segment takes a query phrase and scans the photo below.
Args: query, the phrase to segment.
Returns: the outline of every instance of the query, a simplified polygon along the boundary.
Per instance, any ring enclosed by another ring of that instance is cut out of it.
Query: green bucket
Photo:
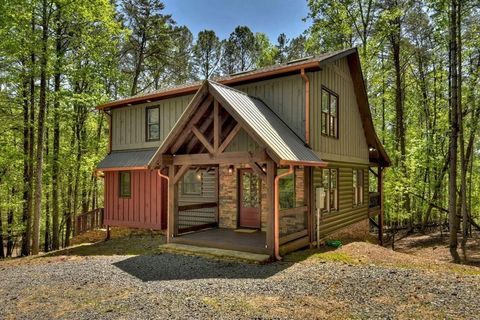
[[[342,242],[339,240],[330,240],[332,241],[327,241],[326,244],[327,246],[335,248],[338,248],[342,246]]]

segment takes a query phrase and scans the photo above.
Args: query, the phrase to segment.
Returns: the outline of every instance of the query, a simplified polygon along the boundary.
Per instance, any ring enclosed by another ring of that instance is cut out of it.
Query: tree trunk
[[[449,234],[450,232],[449,242],[450,252],[455,262],[461,261],[457,251],[458,244],[457,233],[457,217],[456,213],[457,201],[457,181],[457,154],[458,132],[458,93],[457,64],[458,60],[457,55],[457,0],[452,0],[451,4],[450,25],[450,81],[450,158],[449,185]]]
[[[31,222],[31,200],[32,196],[31,183],[32,176],[30,174],[30,168],[32,164],[30,161],[30,130],[32,130],[29,116],[28,87],[28,80],[26,79],[23,85],[23,173],[24,177],[23,184],[23,192],[22,215],[22,222],[25,228],[25,229],[22,233],[22,241],[21,256],[28,256],[30,249],[29,250],[30,233],[29,231]]]
[[[13,229],[14,217],[14,212],[12,207],[10,207],[7,214],[7,247],[6,256],[8,257],[12,257],[13,253],[14,241]],[[15,195],[16,191],[15,187],[12,187],[11,192],[11,199],[12,199],[11,203],[13,203],[13,199]],[[2,241],[2,245],[3,247],[3,243]]]
[[[52,171],[52,250],[58,250],[60,246],[59,235],[59,187],[58,183],[59,171],[60,135],[60,130],[59,115],[60,103],[58,93],[60,92],[61,80],[60,68],[63,55],[62,48],[61,38],[60,13],[60,9],[57,9],[57,15],[58,25],[56,31],[56,58],[54,72],[54,84],[55,100],[53,106],[53,148]]]
[[[27,190],[25,197],[26,197],[26,207],[22,218],[25,229],[22,235],[22,243],[21,256],[26,256],[30,255],[31,248],[32,226],[33,200],[34,177],[34,147],[35,139],[34,134],[35,112],[35,68],[36,58],[32,43],[30,44],[32,47],[30,57],[30,75],[29,79],[30,99],[30,105],[28,127],[28,173],[25,177],[25,183]],[[35,7],[32,8],[31,27],[32,37],[34,37],[35,31]]]
[[[3,226],[2,215],[1,206],[0,209],[0,259],[4,259],[5,257],[4,245],[3,232]]]
[[[50,243],[50,194],[47,190],[47,192],[45,192],[46,199],[45,200],[45,223],[44,244],[44,252],[46,252],[50,251],[51,244]],[[48,168],[49,150],[49,129],[47,126],[45,138],[46,138],[45,150],[45,154],[47,161],[47,166]],[[47,117],[48,119],[48,115],[49,111],[47,111]]]
[[[42,204],[43,170],[43,166],[44,150],[43,146],[44,142],[45,120],[46,103],[47,77],[46,73],[47,69],[47,59],[48,23],[47,8],[48,4],[47,0],[43,0],[42,9],[42,42],[41,47],[42,49],[40,63],[40,86],[39,109],[37,137],[36,182],[35,197],[34,220],[34,227],[32,247],[32,254],[36,255],[39,251],[40,239],[40,225]]]

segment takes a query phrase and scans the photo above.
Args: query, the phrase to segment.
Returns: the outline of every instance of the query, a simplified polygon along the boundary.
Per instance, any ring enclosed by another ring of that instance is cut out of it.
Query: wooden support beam
[[[378,181],[378,185],[377,187],[380,194],[380,212],[378,216],[378,237],[380,245],[383,245],[383,235],[384,205],[384,201],[383,180],[383,168],[379,166],[378,169],[378,177],[377,175]]]
[[[221,124],[219,108],[220,109],[218,101],[215,100],[214,103],[213,119],[214,125],[214,132],[213,136],[214,146],[213,144],[214,153],[218,153],[219,146],[220,144],[220,122]]]
[[[186,164],[182,166],[175,175],[173,180],[175,184],[178,183],[178,182],[187,171],[190,167],[190,165]]]
[[[240,130],[241,128],[241,126],[238,122],[237,124],[224,140],[217,150],[217,153],[222,153],[228,146],[235,137]]]
[[[371,169],[373,168],[369,167],[369,171],[376,177],[378,178],[378,173]]]
[[[192,131],[198,139],[205,147],[208,151],[209,152],[213,154],[214,153],[215,153],[213,146],[210,143],[200,130],[195,126],[193,126]]]
[[[251,161],[249,164],[252,169],[262,180],[266,181],[266,174],[259,165],[255,162]]]
[[[243,164],[251,162],[265,162],[268,157],[265,151],[261,152],[261,151],[254,154],[247,152],[230,152],[224,153],[217,155],[206,153],[196,154],[178,155],[174,156],[173,163],[176,165],[203,165],[226,164]]]
[[[266,181],[267,203],[267,215],[266,238],[266,248],[269,254],[273,256],[275,252],[274,237],[274,225],[275,207],[274,203],[275,199],[274,193],[275,177],[277,171],[275,162],[268,160],[267,163]]]
[[[171,149],[172,154],[176,153],[185,141],[189,134],[190,134],[191,130],[197,123],[205,113],[210,106],[213,101],[213,97],[209,96],[201,105],[193,116],[192,118],[182,130],[182,131],[176,141],[173,145]]]
[[[171,242],[173,237],[177,235],[178,231],[178,203],[177,205],[178,197],[178,191],[177,184],[174,182],[175,178],[175,168],[174,164],[169,166],[168,199],[168,206],[167,229],[167,243]]]
[[[201,132],[205,134],[205,131],[209,128],[213,121],[213,113],[211,113],[201,124],[198,128]],[[193,136],[191,140],[191,141],[188,142],[186,150],[186,153],[192,153],[192,152],[194,148],[198,143],[200,141],[195,137],[197,136]],[[209,141],[212,139],[208,139]]]

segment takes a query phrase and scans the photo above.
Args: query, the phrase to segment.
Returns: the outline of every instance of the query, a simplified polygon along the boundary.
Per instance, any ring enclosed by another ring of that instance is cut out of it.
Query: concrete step
[[[168,244],[164,244],[160,246],[160,252],[166,252],[176,254],[195,255],[210,258],[222,259],[229,260],[233,260],[243,262],[262,264],[271,261],[271,257],[269,255],[230,250],[221,249],[188,245],[175,243]]]

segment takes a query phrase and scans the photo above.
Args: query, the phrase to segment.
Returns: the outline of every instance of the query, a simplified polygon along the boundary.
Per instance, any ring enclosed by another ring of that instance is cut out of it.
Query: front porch
[[[162,175],[168,182],[168,219],[167,242],[265,254],[280,259],[280,246],[284,247],[286,252],[308,244],[310,240],[310,223],[308,214],[311,204],[310,186],[311,166],[326,166],[285,123],[262,102],[241,92],[207,81],[197,93],[178,122],[157,152],[150,166],[155,169],[168,168],[168,176]]]
[[[259,230],[255,230],[251,233],[238,232],[237,230],[224,228],[212,228],[184,234],[174,237],[171,242],[176,243],[222,249],[257,253],[262,254],[270,254],[266,248],[266,233]]]

